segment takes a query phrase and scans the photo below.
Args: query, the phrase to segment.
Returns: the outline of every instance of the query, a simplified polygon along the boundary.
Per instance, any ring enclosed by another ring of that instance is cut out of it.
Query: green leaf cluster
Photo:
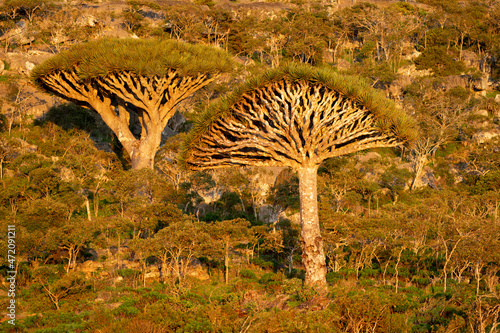
[[[154,40],[105,38],[76,45],[68,50],[64,51],[42,63],[33,70],[32,77],[35,82],[41,77],[59,71],[75,71],[82,80],[104,77],[110,74],[126,71],[137,75],[148,76],[163,76],[170,70],[176,70],[181,75],[193,76],[202,73],[212,74],[231,71],[233,65],[232,58],[226,51],[203,45],[195,45],[169,40]]]

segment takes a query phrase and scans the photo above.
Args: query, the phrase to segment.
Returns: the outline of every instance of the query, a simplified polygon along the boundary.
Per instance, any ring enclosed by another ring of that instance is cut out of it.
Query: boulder
[[[498,129],[492,129],[494,130],[484,131],[479,131],[477,132],[472,136],[472,140],[479,144],[482,144],[487,142],[499,136],[500,136],[500,130]]]
[[[157,266],[150,266],[148,269],[148,271],[145,276],[146,281],[149,282],[159,281],[160,277],[160,272]]]
[[[453,175],[454,179],[454,184],[458,184],[459,183],[464,182],[464,178],[463,177],[460,173],[458,169],[453,166],[449,168],[449,170],[452,175]]]
[[[84,15],[82,16],[81,16],[76,20],[76,24],[81,27],[94,27],[98,22],[96,18],[92,15]]]
[[[340,58],[339,58],[335,60],[335,62],[337,69],[342,70],[346,70],[350,69],[351,65],[349,62],[344,59]]]
[[[488,117],[489,115],[488,111],[483,109],[478,109],[480,110],[476,110],[472,112],[473,115],[480,116]]]
[[[201,280],[208,280],[210,277],[205,268],[200,264],[195,264],[197,265],[192,265],[188,267],[186,272],[186,276],[192,277]]]
[[[68,168],[64,167],[62,167],[59,172],[61,180],[71,182],[69,181],[73,181],[75,178],[75,176],[72,170]]]
[[[323,55],[322,57],[324,62],[327,63],[333,63],[334,61],[334,56],[333,49],[327,49],[323,50]]]
[[[25,67],[29,74],[30,72],[31,74],[31,72],[35,67],[36,65],[33,63],[29,61],[26,61],[25,63]]]
[[[476,53],[468,50],[463,50],[462,53],[462,60],[466,65],[468,67],[472,67],[477,69],[480,70],[480,60]]]
[[[5,54],[5,61],[9,63],[11,71],[15,71],[19,73],[24,75],[28,75],[35,65],[37,65],[55,54],[47,52],[39,51],[30,51],[28,52],[9,52]]]
[[[415,65],[413,64],[411,65],[399,68],[397,73],[401,75],[405,75],[413,78],[417,77],[421,77],[428,76],[432,75],[432,70],[430,69],[421,70],[417,70]]]
[[[224,190],[218,187],[208,190],[201,190],[197,191],[198,195],[203,198],[204,202],[208,204],[218,201],[222,196],[224,194]]]
[[[449,90],[453,88],[460,87],[477,91],[483,91],[488,89],[488,76],[484,75],[480,77],[474,77],[471,75],[452,75],[444,78],[443,88],[446,90]]]
[[[179,133],[178,132],[182,129],[181,128],[186,121],[185,117],[180,113],[176,111],[174,115],[168,121],[167,126],[175,132]]]
[[[13,141],[15,141],[18,148],[19,153],[24,154],[30,153],[34,153],[38,151],[38,147],[35,145],[30,144],[24,140],[23,140],[20,138],[13,138]]]
[[[81,272],[84,273],[87,278],[91,277],[93,274],[99,270],[103,270],[104,269],[104,265],[103,263],[90,260],[88,260],[79,265],[77,265],[76,269]]]

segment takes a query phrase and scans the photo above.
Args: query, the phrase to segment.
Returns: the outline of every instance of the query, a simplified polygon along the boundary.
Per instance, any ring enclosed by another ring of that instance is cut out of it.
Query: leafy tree
[[[32,22],[37,11],[41,11],[52,1],[48,0],[6,0],[1,7],[0,10],[4,12],[12,19],[14,19],[18,16],[24,16],[28,18],[29,22]]]
[[[415,59],[416,68],[420,70],[431,69],[435,76],[442,76],[459,74],[465,71],[466,68],[464,62],[455,60],[452,55],[450,55],[444,47],[427,47],[417,59]]]
[[[168,121],[172,117],[179,102],[194,92],[216,79],[220,73],[229,71],[232,67],[230,56],[222,51],[199,45],[191,45],[170,41],[126,39],[102,39],[77,45],[47,60],[33,70],[32,77],[39,87],[94,110],[99,113],[104,121],[116,135],[131,159],[133,169],[148,168],[153,169],[154,158],[161,141],[161,135]],[[136,120],[140,123],[140,138],[130,129]]]
[[[134,250],[134,257],[140,261],[141,265],[142,274],[143,282],[143,287],[146,287],[146,278],[148,259],[150,256],[154,254],[154,250],[152,246],[153,242],[151,238],[137,238],[132,240],[129,244],[130,249]]]
[[[206,14],[204,10],[198,6],[191,4],[181,4],[179,5],[174,5],[166,7],[163,12],[165,16],[165,22],[166,22],[164,30],[170,34],[170,38],[175,39],[179,41],[183,40],[189,42],[193,42],[200,43],[203,37],[202,34],[206,29],[203,21],[206,17]]]
[[[60,301],[72,295],[80,293],[89,287],[89,285],[84,276],[77,274],[65,275],[61,277],[57,267],[46,265],[37,268],[33,273],[34,280],[38,282],[53,304],[58,312],[60,309]]]
[[[277,228],[279,228],[281,232],[282,236],[283,251],[286,259],[288,263],[288,274],[291,275],[292,273],[294,262],[294,257],[296,253],[300,251],[300,227],[289,220],[285,220],[277,222]]]
[[[204,229],[206,225],[204,222],[195,222],[183,215],[183,220],[177,221],[173,221],[167,226],[156,233],[151,243],[152,248],[161,261],[162,264],[161,269],[162,277],[163,282],[168,272],[173,272],[180,283],[186,274],[188,266],[192,263],[193,258],[200,255],[209,242],[208,237]]]
[[[218,258],[223,257],[225,269],[225,282],[229,283],[230,254],[230,250],[236,246],[243,243],[248,243],[251,238],[250,222],[240,218],[239,219],[216,222],[207,225],[206,231],[211,237],[210,245],[207,246],[207,252],[213,257]]]
[[[421,174],[425,165],[429,162],[429,159],[435,156],[437,150],[457,137],[461,126],[466,114],[467,102],[471,98],[470,93],[459,87],[446,92],[442,89],[436,88],[436,82],[432,80],[421,80],[413,83],[405,89],[404,96],[404,103],[407,108],[415,110],[421,133],[421,138],[414,146],[411,150],[409,155],[415,175],[411,185],[411,189],[415,187],[415,182]]]
[[[285,54],[296,61],[313,64],[318,64],[322,63],[323,51],[331,37],[331,22],[328,18],[326,12],[320,11],[311,12],[298,9],[298,10],[288,13],[287,17],[282,20],[282,25],[285,27],[280,31],[278,30],[274,33],[274,43],[270,44],[271,48],[271,55],[273,55],[273,45],[275,49],[280,41],[279,35],[283,36],[281,39],[283,50]],[[280,61],[277,53],[273,58],[277,58],[274,62]],[[273,42],[272,38],[269,42]]]
[[[181,159],[190,169],[206,169],[236,165],[275,166],[289,166],[298,171],[301,212],[303,263],[306,268],[306,284],[324,288],[326,284],[326,268],[318,217],[317,192],[317,168],[325,159],[369,148],[398,146],[406,142],[411,142],[416,138],[413,122],[409,117],[397,110],[393,104],[357,79],[338,75],[326,69],[314,69],[308,66],[290,64],[286,67],[268,72],[260,78],[251,80],[226,99],[210,107],[198,119],[196,125],[184,143]]]
[[[66,273],[69,274],[71,268],[75,269],[77,264],[77,258],[83,247],[89,243],[95,230],[95,224],[85,219],[72,219],[59,228],[54,228],[50,230],[47,236],[47,242],[53,242],[60,249],[64,250],[67,254],[68,263],[66,269]]]

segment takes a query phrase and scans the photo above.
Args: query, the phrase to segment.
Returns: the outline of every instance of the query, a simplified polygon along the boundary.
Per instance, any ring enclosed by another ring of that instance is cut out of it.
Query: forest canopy
[[[0,332],[278,332],[467,332],[492,333],[500,330],[500,1],[485,0],[383,0],[289,1],[277,2],[204,0],[188,1],[138,0],[96,1],[6,0],[0,4],[0,225],[0,303],[5,309],[15,303],[15,319],[1,320]],[[316,124],[350,125],[365,139],[396,133],[387,146],[357,151],[353,140],[344,140],[352,127],[337,131]],[[293,155],[293,167],[263,166],[270,161],[255,146],[267,140],[265,148],[282,161]],[[315,288],[307,272],[315,253],[324,288]],[[194,161],[186,152],[187,147],[208,158],[195,171],[181,167]],[[335,148],[350,147],[333,157],[319,151],[333,143]],[[41,78],[61,91],[48,94],[40,90]],[[292,105],[302,104],[292,123],[285,121]],[[230,167],[211,169],[226,157]],[[247,166],[250,155],[261,167]],[[240,141],[248,147],[234,149],[233,143]],[[302,230],[304,226],[314,230],[313,237]],[[239,160],[230,159],[231,148]],[[384,132],[371,128],[375,122]]]

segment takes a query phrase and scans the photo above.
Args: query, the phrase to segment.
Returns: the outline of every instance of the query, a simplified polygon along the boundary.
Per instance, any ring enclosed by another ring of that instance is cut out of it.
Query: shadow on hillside
[[[85,108],[76,105],[72,103],[58,105],[53,107],[40,119],[35,121],[35,125],[43,126],[48,123],[53,123],[58,126],[67,131],[74,129],[87,132],[95,147],[100,150],[117,154],[125,168],[130,164],[124,157],[123,150],[121,145],[114,134],[102,120],[99,114]]]

